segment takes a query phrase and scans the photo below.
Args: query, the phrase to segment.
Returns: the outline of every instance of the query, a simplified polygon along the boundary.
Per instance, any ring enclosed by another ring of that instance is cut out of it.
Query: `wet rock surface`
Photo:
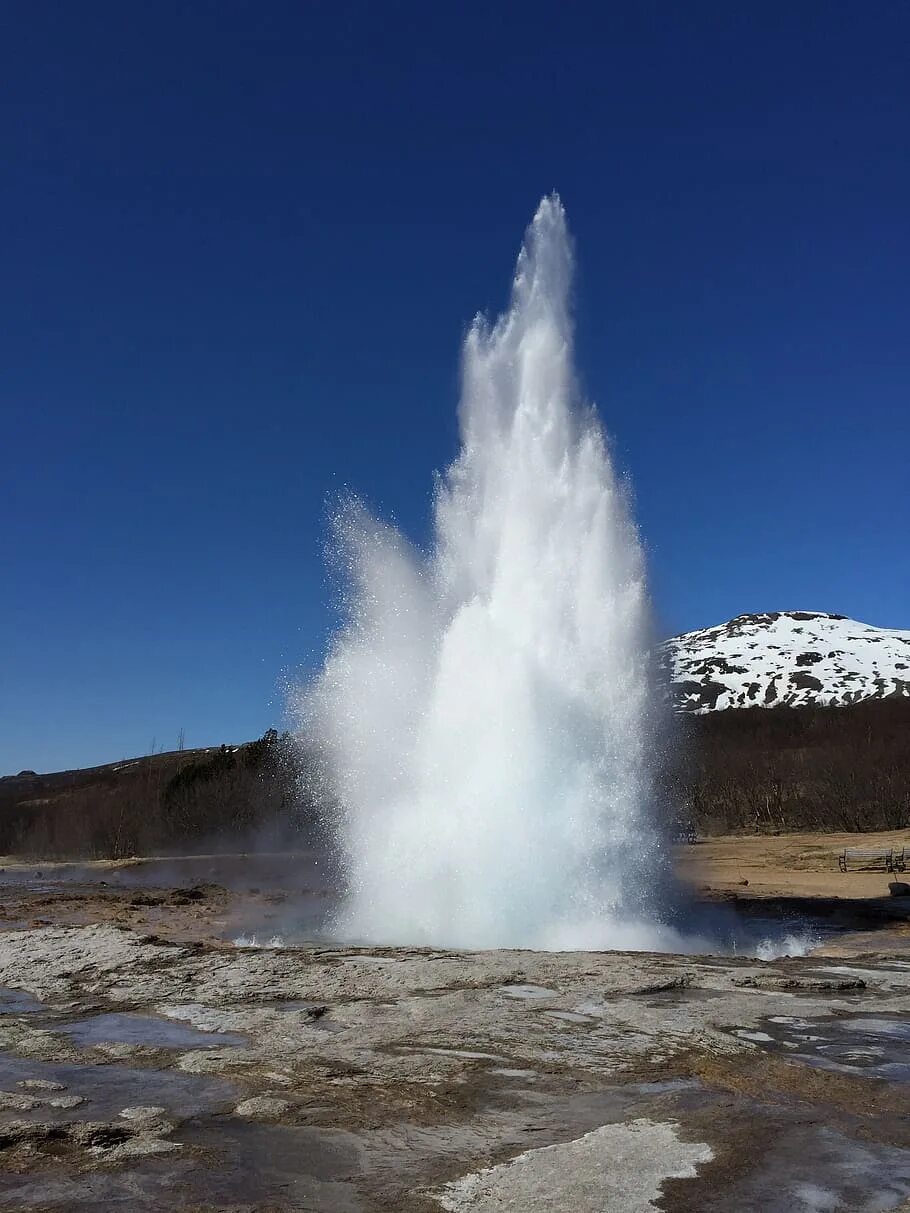
[[[910,1201],[910,1040],[910,958],[895,934],[851,936],[853,952],[778,960],[612,953],[457,952],[320,946],[262,949],[223,944],[206,920],[194,940],[185,920],[170,938],[109,921],[67,926],[56,924],[0,933],[0,1208],[30,1210],[294,1210],[598,1210],[885,1210]],[[193,898],[169,913],[196,913]]]

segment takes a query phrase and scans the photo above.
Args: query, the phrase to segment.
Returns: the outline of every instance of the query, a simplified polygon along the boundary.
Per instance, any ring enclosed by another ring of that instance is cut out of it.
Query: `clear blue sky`
[[[0,486],[0,772],[87,764],[174,746],[182,727],[189,745],[245,740],[282,721],[281,671],[318,661],[331,615],[322,560],[326,501],[349,485],[420,541],[427,533],[433,474],[455,454],[458,343],[474,311],[502,306],[520,236],[542,192],[560,190],[578,244],[578,343],[585,381],[633,478],[664,630],[682,631],[762,608],[825,608],[883,625],[910,627],[910,284],[910,7],[903,3],[592,4],[128,2],[11,0],[0,17],[0,405],[3,441]]]

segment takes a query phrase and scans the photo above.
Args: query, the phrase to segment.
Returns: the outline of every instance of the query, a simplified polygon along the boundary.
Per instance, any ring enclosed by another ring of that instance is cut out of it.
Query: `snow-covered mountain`
[[[910,695],[910,632],[878,628],[838,615],[799,611],[741,615],[724,624],[674,637],[662,646],[671,676],[671,695],[677,710],[701,713],[736,707],[822,704],[846,705],[870,698]]]

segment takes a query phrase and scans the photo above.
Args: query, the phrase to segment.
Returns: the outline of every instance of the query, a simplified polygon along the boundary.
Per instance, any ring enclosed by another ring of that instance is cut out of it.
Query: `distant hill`
[[[700,832],[910,829],[910,632],[875,628],[840,616],[813,612],[775,612],[740,616],[728,623],[673,638],[662,646],[676,714],[671,744],[664,747],[656,802]],[[109,857],[189,851],[220,844],[253,843],[267,831],[314,832],[321,812],[312,789],[317,781],[302,777],[313,768],[299,744],[270,730],[262,739],[242,745],[165,753],[80,770],[38,775],[26,771],[0,779],[0,853],[50,858]]]
[[[310,811],[300,780],[303,758],[299,749],[271,729],[262,739],[244,744],[155,754],[84,769],[44,774],[27,771],[0,779],[0,854],[23,853],[46,857],[120,857],[173,850],[188,851],[205,842],[252,833],[272,826],[281,819],[291,823]]]
[[[672,638],[662,646],[670,677],[671,698],[678,711],[703,713],[734,708],[763,707],[846,706],[870,699],[910,697],[910,632],[875,627],[839,615],[801,611],[741,615],[725,623]]]

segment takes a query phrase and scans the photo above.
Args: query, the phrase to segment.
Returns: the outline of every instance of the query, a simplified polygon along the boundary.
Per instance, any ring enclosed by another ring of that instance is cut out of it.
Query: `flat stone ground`
[[[765,962],[742,956],[679,956],[638,953],[450,952],[311,944],[299,947],[236,946],[231,940],[316,935],[331,883],[318,856],[205,857],[116,865],[4,865],[0,881],[0,1210],[252,1210],[553,1211],[809,1211],[910,1209],[910,938],[900,899],[886,899],[887,876],[861,886],[838,873],[829,847],[827,881],[811,902],[841,930],[812,955]],[[736,898],[744,913],[806,913],[807,889],[754,880],[764,846],[781,844],[781,873],[812,849],[791,839],[718,841],[687,848],[680,863],[711,897]],[[740,845],[743,876],[727,867],[732,846]]]

